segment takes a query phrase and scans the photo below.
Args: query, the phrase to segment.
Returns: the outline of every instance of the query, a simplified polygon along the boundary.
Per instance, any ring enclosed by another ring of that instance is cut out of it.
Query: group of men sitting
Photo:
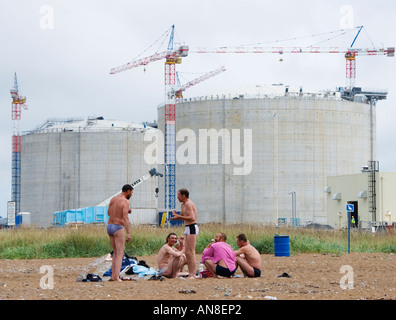
[[[236,241],[239,249],[234,251],[230,245],[226,243],[227,237],[225,233],[219,233],[203,251],[201,263],[206,267],[207,273],[212,277],[232,277],[239,266],[243,274],[248,277],[261,277],[261,258],[259,253],[250,243],[244,234],[237,235]],[[175,233],[171,233],[166,237],[166,242],[159,251],[158,258],[158,262],[159,274],[165,277],[171,278],[175,278],[183,275],[183,269],[187,262],[184,252],[184,234],[178,237]]]

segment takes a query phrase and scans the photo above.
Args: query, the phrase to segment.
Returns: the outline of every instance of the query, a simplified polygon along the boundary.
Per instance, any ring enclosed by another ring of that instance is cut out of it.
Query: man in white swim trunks
[[[176,210],[172,211],[173,216],[169,220],[180,220],[185,222],[185,254],[187,259],[187,263],[189,271],[189,278],[195,278],[196,270],[195,250],[196,242],[196,238],[199,232],[198,224],[196,223],[197,219],[197,210],[195,205],[189,198],[189,191],[186,189],[179,189],[177,196],[180,203],[181,201],[181,206],[180,215],[177,214]]]

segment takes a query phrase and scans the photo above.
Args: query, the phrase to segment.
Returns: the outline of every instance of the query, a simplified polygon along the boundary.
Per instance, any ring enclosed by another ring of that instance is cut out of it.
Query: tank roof
[[[86,118],[65,118],[67,119],[52,118],[48,119],[42,124],[33,130],[24,133],[27,134],[36,133],[59,132],[71,132],[75,131],[80,132],[86,132],[93,131],[91,132],[124,131],[139,131],[143,132],[154,128],[147,126],[143,124],[135,123],[129,121],[119,120],[104,119],[103,117],[90,117]]]
[[[321,90],[307,90],[300,86],[292,86],[281,83],[275,84],[259,84],[242,87],[218,90],[207,94],[205,99],[221,99],[277,99],[285,97],[290,98],[326,99],[337,100],[341,100],[340,88]],[[203,97],[184,99],[184,101],[195,100],[202,100],[202,98]]]

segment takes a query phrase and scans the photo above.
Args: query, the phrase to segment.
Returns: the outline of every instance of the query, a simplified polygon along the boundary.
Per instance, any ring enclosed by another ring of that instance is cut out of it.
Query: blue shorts
[[[158,274],[162,276],[164,271],[166,270],[166,267],[162,268],[158,270]]]
[[[123,226],[114,224],[108,224],[107,227],[107,232],[109,236],[114,236],[114,234],[118,231],[123,229]]]

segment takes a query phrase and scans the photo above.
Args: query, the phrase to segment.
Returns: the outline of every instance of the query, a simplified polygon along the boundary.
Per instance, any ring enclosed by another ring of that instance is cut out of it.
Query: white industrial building
[[[353,211],[350,216],[354,218],[355,224],[353,227],[357,227],[367,229],[374,227],[386,225],[392,225],[396,220],[396,199],[395,195],[396,185],[396,173],[391,173],[375,171],[370,170],[370,166],[366,166],[361,173],[356,174],[328,177],[327,181],[327,185],[324,190],[327,200],[327,206],[328,224],[335,228],[343,228],[347,227],[348,221],[346,206],[348,204],[353,204]]]
[[[47,227],[53,225],[53,212],[95,206],[120,190],[124,184],[133,182],[153,167],[144,161],[144,134],[148,131],[156,129],[125,121],[106,120],[102,118],[93,117],[86,119],[49,119],[40,127],[22,135],[21,188],[21,210],[31,213],[31,224]],[[135,190],[131,204],[134,213],[130,218],[132,223],[155,223],[157,218],[157,198],[155,197],[156,179],[150,179]]]
[[[343,100],[337,90],[325,92],[305,92],[299,88],[295,90],[282,85],[270,86],[259,86],[184,100],[176,105],[176,189],[187,188],[198,209],[198,222],[279,224],[280,219],[288,221],[293,217],[302,225],[312,222],[328,224],[329,193],[322,192],[330,185],[327,177],[360,174],[361,165],[375,157],[375,106],[365,103]],[[51,120],[22,136],[21,210],[31,212],[31,224],[43,226],[51,226],[54,212],[62,210],[93,206],[119,191],[123,184],[132,182],[154,167],[164,174],[163,158],[156,163],[147,160],[147,150],[153,151],[153,140],[147,138],[147,133],[164,138],[164,108],[161,104],[158,108],[158,129],[123,121],[114,121],[101,118]],[[131,217],[131,223],[158,224],[158,210],[164,207],[164,179],[156,177],[141,185],[134,193],[131,206],[134,213]],[[154,152],[163,157],[163,144],[160,138]],[[160,191],[158,199],[154,191],[158,185]],[[293,213],[293,199],[296,205]]]
[[[366,163],[375,153],[375,107],[369,104],[342,100],[339,92],[311,93],[300,90],[292,90],[284,86],[279,85],[271,87],[258,86],[244,90],[184,100],[176,109],[176,131],[177,135],[176,150],[176,189],[184,187],[190,190],[190,196],[197,206],[200,222],[243,223],[264,223],[277,224],[280,218],[289,222],[292,217],[292,194],[296,197],[296,217],[302,225],[311,222],[327,224],[327,210],[326,197],[323,191],[326,186],[328,176],[359,173],[362,163]],[[164,131],[164,109],[161,105],[158,110],[158,129]],[[163,207],[162,196],[159,203]],[[209,129],[212,134],[209,138]]]

